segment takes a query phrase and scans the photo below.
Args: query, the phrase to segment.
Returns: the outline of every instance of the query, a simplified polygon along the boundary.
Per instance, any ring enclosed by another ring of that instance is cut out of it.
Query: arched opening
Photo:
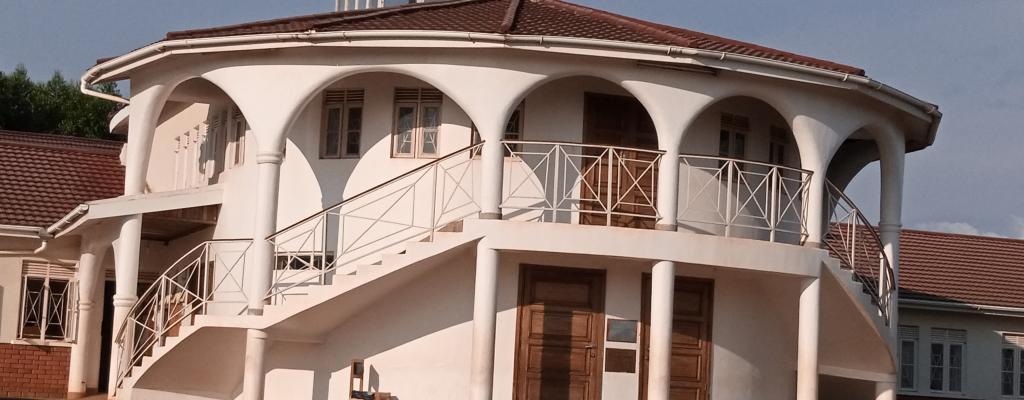
[[[717,101],[703,110],[685,132],[680,150],[680,187],[678,220],[680,227],[694,232],[801,244],[806,238],[806,197],[811,173],[800,169],[800,153],[789,123],[778,110],[763,100],[745,96],[736,96]]]
[[[593,76],[567,76],[544,82],[525,94],[522,101],[511,114],[504,133],[506,155],[505,198],[502,205],[507,218],[631,227],[652,229],[656,221],[656,206],[655,197],[657,180],[658,136],[649,113],[637,98],[617,83]]]

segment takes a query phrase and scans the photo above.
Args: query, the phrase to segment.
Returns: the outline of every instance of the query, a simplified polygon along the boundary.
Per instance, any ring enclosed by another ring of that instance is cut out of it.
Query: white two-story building
[[[904,156],[932,144],[941,115],[935,106],[867,77],[862,69],[553,0],[452,0],[304,16],[168,34],[164,40],[100,63],[82,76],[83,91],[97,83],[130,79],[131,95],[112,128],[126,132],[124,196],[84,204],[45,229],[52,241],[76,240],[84,250],[76,268],[83,301],[101,302],[95,290],[106,253],[115,273],[108,319],[94,308],[79,310],[69,376],[71,393],[103,388],[119,398],[261,399],[351,398],[354,390],[402,399],[834,399],[853,392],[894,400],[897,390],[895,285],[897,281]],[[881,163],[881,199],[881,220],[869,222],[841,191],[862,168],[875,160]],[[109,364],[107,381],[91,372]]]

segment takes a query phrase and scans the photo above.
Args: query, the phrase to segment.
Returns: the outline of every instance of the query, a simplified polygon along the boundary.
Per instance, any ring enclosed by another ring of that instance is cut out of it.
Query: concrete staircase
[[[381,255],[377,261],[340,269],[329,284],[303,287],[301,294],[290,295],[286,301],[265,307],[263,316],[231,316],[197,315],[184,321],[176,336],[167,337],[163,345],[158,345],[133,368],[117,393],[120,398],[181,398],[212,399],[233,398],[240,383],[244,356],[245,333],[247,329],[261,329],[267,331],[271,340],[315,342],[359,308],[441,263],[449,256],[462,251],[469,251],[479,238],[467,233],[436,231],[432,241],[416,240],[406,242]],[[189,365],[189,371],[180,371],[180,365]],[[178,361],[191,357],[185,364]]]

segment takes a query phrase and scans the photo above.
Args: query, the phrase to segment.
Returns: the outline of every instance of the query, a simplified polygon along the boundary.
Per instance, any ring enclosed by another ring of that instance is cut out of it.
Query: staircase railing
[[[727,237],[738,236],[785,243],[801,244],[807,239],[807,199],[812,171],[765,163],[714,156],[694,155],[680,155],[679,209],[677,219],[681,227],[698,232],[711,233]]]
[[[352,197],[298,222],[268,237],[274,247],[276,258],[275,272],[267,298],[272,304],[279,304],[291,296],[299,296],[305,294],[300,288],[316,285],[329,284],[335,275],[352,273],[357,262],[368,262],[385,250],[411,240],[433,240],[434,233],[479,211],[478,196],[479,170],[473,166],[482,146],[481,142],[462,149],[419,167]]]
[[[864,289],[871,297],[887,324],[889,323],[892,297],[895,285],[893,270],[876,229],[847,196],[830,182],[826,182],[828,203],[826,210],[830,210],[829,224],[824,241],[833,257],[838,258],[843,267],[852,271],[857,280],[863,284]]]
[[[127,317],[116,332],[115,343],[119,351],[113,354],[119,355],[116,385],[114,389],[120,388],[125,378],[129,376],[133,367],[139,365],[144,357],[151,354],[155,346],[162,345],[168,336],[176,336],[184,323],[190,323],[195,315],[215,313],[238,314],[246,305],[244,278],[246,256],[253,240],[240,240],[213,240],[202,243],[183,255],[152,283],[129,311]]]

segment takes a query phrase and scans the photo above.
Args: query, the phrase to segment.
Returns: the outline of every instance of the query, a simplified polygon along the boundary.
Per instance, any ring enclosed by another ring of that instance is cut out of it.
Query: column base
[[[499,212],[481,212],[478,214],[478,218],[484,220],[501,220],[503,215]]]
[[[674,224],[665,224],[657,223],[655,226],[655,230],[662,231],[667,231],[674,232],[678,230],[678,225]]]

